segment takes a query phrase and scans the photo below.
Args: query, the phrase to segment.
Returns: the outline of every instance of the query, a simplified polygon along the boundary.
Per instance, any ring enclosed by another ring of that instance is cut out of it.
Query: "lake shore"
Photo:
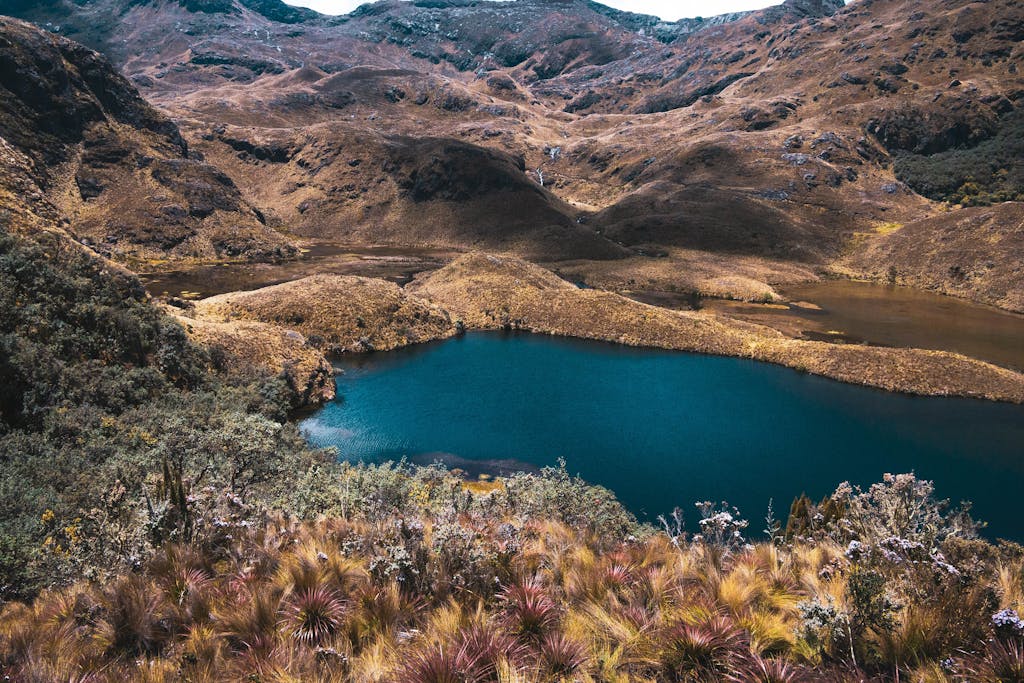
[[[464,471],[472,478],[554,466],[559,458],[586,480],[609,488],[638,518],[652,520],[681,503],[718,496],[757,517],[767,500],[790,501],[804,492],[816,500],[830,492],[837,478],[867,485],[888,471],[913,472],[935,482],[955,500],[976,500],[981,518],[998,522],[996,533],[1019,538],[1024,531],[1014,520],[1012,492],[1024,485],[1024,461],[1020,459],[1024,427],[1024,406],[953,398],[922,398],[835,382],[748,359],[693,354],[513,331],[474,331],[457,338],[417,345],[385,354],[360,355],[338,361],[338,399],[305,418],[299,426],[311,445],[336,447],[339,458],[355,462],[407,461],[426,466],[436,461]]]
[[[784,366],[841,381],[892,391],[929,396],[961,396],[1024,404],[1024,374],[962,355],[945,351],[846,344],[791,338],[772,328],[709,311],[679,311],[641,303],[611,292],[577,287],[544,268],[515,257],[470,252],[438,269],[420,274],[403,288],[366,278],[319,275],[244,293],[227,294],[189,304],[180,317],[220,325],[226,334],[232,326],[255,322],[290,331],[323,353],[354,353],[390,349],[450,336],[462,330],[517,329],[538,333],[608,341],[639,347],[649,347],[748,358]],[[218,345],[208,325],[204,343]]]

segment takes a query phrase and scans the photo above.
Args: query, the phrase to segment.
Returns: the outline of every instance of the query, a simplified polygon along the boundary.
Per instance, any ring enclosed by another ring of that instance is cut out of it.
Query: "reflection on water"
[[[409,458],[428,463],[437,459],[470,472],[500,473],[504,467],[549,466],[564,456],[571,472],[612,489],[629,508],[648,519],[701,499],[727,499],[754,520],[761,518],[771,497],[780,511],[802,492],[819,499],[845,479],[864,486],[880,480],[884,473],[913,471],[936,482],[940,496],[975,501],[978,516],[991,522],[989,533],[1024,540],[1024,518],[1019,513],[1019,494],[1024,488],[1024,406],[960,399],[912,397],[848,385],[749,360],[645,349],[527,334],[471,333],[464,337],[356,359],[337,379],[339,398],[302,423],[312,444],[337,447],[342,458],[376,460]]]
[[[462,457],[452,453],[434,452],[411,455],[409,459],[413,464],[427,466],[440,463],[450,470],[460,470],[468,479],[476,479],[485,476],[505,476],[520,472],[539,472],[541,468],[529,462],[513,459],[488,459],[476,460]]]
[[[187,298],[200,298],[228,292],[255,289],[322,273],[380,278],[403,284],[421,271],[439,268],[453,253],[441,250],[388,247],[358,247],[328,242],[318,242],[308,245],[300,259],[278,262],[239,262],[220,264],[203,264],[181,269],[159,270],[138,275],[147,289],[153,296],[183,296]]]
[[[954,298],[908,288],[853,281],[824,281],[782,288],[781,293],[794,303],[785,307],[708,300],[705,307],[736,317],[773,326],[793,335],[812,339],[842,342],[863,342],[881,345],[953,351],[1015,369],[1024,370],[1024,316]]]

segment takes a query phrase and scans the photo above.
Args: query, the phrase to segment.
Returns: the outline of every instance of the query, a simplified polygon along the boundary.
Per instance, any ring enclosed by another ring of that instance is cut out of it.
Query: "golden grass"
[[[297,331],[308,338],[315,337],[322,339],[321,347],[332,352],[386,350],[449,336],[456,332],[447,312],[407,293],[396,285],[380,279],[325,274],[312,276],[248,292],[237,292],[211,297],[196,303],[196,315],[199,319],[221,322],[245,320],[272,324]]]
[[[303,336],[279,326],[247,321],[216,321],[184,317],[181,311],[167,306],[165,311],[174,316],[194,341],[206,347],[218,349],[223,355],[228,370],[245,371],[254,368],[266,369],[275,375],[283,375],[304,403],[315,404],[329,400],[335,396],[333,368],[321,352],[307,345]]]
[[[903,224],[896,222],[882,222],[874,225],[874,233],[878,235],[887,235],[897,231],[903,228]]]
[[[1019,275],[1022,252],[1021,227],[1024,222],[1024,202],[1005,202],[987,207],[972,207],[940,212],[908,222],[899,229],[891,229],[887,223],[859,241],[834,268],[855,276],[880,281],[888,280],[890,267],[896,270],[900,284],[989,304],[1015,312],[1024,312],[1024,283]]]
[[[189,318],[177,310],[178,317],[197,341],[223,349],[230,364],[261,366],[286,375],[306,403],[318,403],[334,395],[329,366],[321,352],[360,352],[389,349],[454,335],[460,329],[521,329],[539,333],[609,341],[634,346],[653,347],[750,358],[773,363],[851,383],[922,395],[967,396],[1024,403],[1024,374],[949,352],[830,343],[788,338],[776,330],[709,311],[677,311],[644,304],[607,291],[578,288],[545,269],[514,257],[474,253],[463,255],[439,270],[420,277],[404,289],[385,281],[359,277],[318,275],[249,292],[224,294],[197,302]]]
[[[703,647],[712,656],[787,663],[808,675],[807,666],[832,666],[815,644],[803,640],[799,603],[812,600],[850,610],[843,547],[829,542],[781,547],[766,544],[730,551],[694,544],[673,545],[664,534],[612,545],[554,522],[532,521],[521,527],[522,546],[495,587],[447,590],[443,596],[373,573],[385,550],[380,534],[390,525],[329,519],[301,524],[281,517],[232,541],[215,563],[189,548],[169,546],[140,573],[102,585],[83,584],[42,594],[33,605],[8,604],[0,612],[0,668],[14,680],[75,680],[76,672],[95,671],[97,681],[233,680],[393,682],[431,680],[408,668],[411,656],[430,662],[443,656],[485,667],[489,680],[514,682],[567,681],[671,681],[687,656],[702,667]],[[959,604],[915,600],[899,606],[893,630],[869,636],[883,661],[900,667],[902,680],[942,681],[947,674],[934,661],[945,653],[936,637],[948,612]],[[334,596],[336,625],[315,642],[295,629],[295,604],[316,587]],[[513,584],[542,595],[554,611],[541,632],[514,630],[506,589]],[[1021,561],[995,562],[991,581],[1003,605],[1016,605],[1021,593]],[[571,673],[545,674],[544,634],[557,635],[557,646],[581,654]],[[438,520],[424,526],[424,547],[439,552],[432,539]],[[740,634],[740,639],[717,641],[716,633]],[[420,571],[437,572],[440,566],[427,563]]]
[[[743,357],[779,364],[844,381],[897,391],[929,395],[963,395],[1024,403],[1024,375],[953,353],[901,348],[887,348],[789,339],[769,328],[706,312],[675,311],[639,303],[607,291],[579,289],[545,269],[514,257],[476,253],[464,255],[438,271],[420,277],[408,287],[413,293],[445,309],[471,329],[513,328],[556,335],[606,340],[630,345],[655,347]]]
[[[504,484],[499,480],[477,480],[475,481],[464,481],[461,485],[464,490],[469,491],[475,494],[486,494],[498,491],[504,490]]]

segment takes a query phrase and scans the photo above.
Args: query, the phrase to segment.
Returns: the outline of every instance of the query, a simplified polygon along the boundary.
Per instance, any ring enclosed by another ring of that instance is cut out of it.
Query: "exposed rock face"
[[[67,218],[74,218],[72,232],[100,252],[114,256],[159,257],[284,257],[296,253],[291,243],[264,225],[260,215],[243,198],[233,181],[215,168],[192,156],[176,125],[142,99],[132,85],[95,52],[19,21],[0,18],[0,136],[32,162],[27,177]]]
[[[780,9],[800,17],[818,18],[832,15],[844,8],[846,4],[844,0],[785,0]]]

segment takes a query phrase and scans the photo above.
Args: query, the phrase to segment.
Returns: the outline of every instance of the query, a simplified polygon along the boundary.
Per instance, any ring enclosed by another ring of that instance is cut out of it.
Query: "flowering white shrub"
[[[896,543],[896,552],[905,552],[911,549],[908,544],[933,549],[948,537],[975,538],[981,525],[970,517],[968,503],[951,510],[949,500],[941,500],[934,497],[934,485],[932,481],[919,479],[912,473],[894,475],[886,473],[882,482],[871,485],[866,492],[844,481],[831,496],[831,501],[844,509],[841,518],[833,523],[828,531],[831,536],[857,540],[864,544]],[[888,539],[900,539],[897,543]]]
[[[995,613],[992,617],[992,623],[995,630],[998,635],[1016,637],[1024,636],[1024,622],[1014,609],[1007,608]]]
[[[724,500],[719,506],[710,501],[703,501],[695,504],[701,516],[699,523],[700,533],[694,537],[693,541],[731,549],[737,549],[747,544],[742,532],[750,523],[741,517],[739,510],[735,507],[730,508]]]

